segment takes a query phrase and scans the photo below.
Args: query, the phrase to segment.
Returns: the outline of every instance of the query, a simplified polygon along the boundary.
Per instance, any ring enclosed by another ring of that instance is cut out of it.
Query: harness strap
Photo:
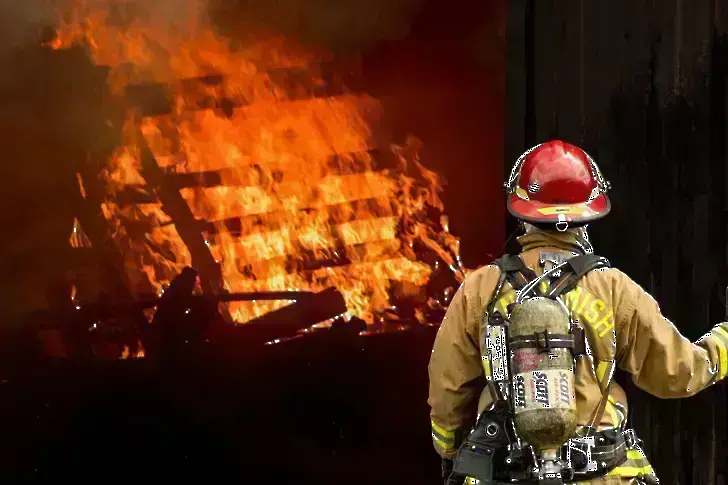
[[[586,254],[573,257],[566,262],[571,271],[564,272],[562,276],[551,285],[545,296],[551,298],[555,298],[569,292],[575,288],[581,278],[589,272],[593,270],[611,266],[609,261],[603,257],[591,254]]]
[[[529,348],[535,348],[540,352],[545,352],[555,348],[566,348],[573,349],[575,346],[575,340],[574,335],[568,334],[551,334],[546,331],[542,332],[535,332],[533,336],[518,336],[510,338],[510,349]]]
[[[575,288],[581,278],[589,272],[601,268],[610,267],[609,261],[603,257],[591,254],[587,254],[570,258],[567,263],[571,270],[565,273],[556,281],[551,286],[547,292],[547,296],[555,298],[570,291]],[[604,377],[607,381],[603,388],[602,396],[594,413],[590,422],[590,427],[595,427],[599,425],[604,414],[611,389],[613,368]],[[585,349],[579,349],[582,354],[585,353]],[[583,338],[581,342],[586,342]],[[583,329],[581,331],[583,335]]]
[[[537,276],[535,272],[525,266],[521,258],[516,255],[511,255],[507,254],[495,261],[502,273],[505,273],[508,281],[514,289],[518,291]]]
[[[507,273],[501,270],[501,274],[500,275],[492,298],[487,307],[487,311],[484,316],[487,320],[493,317],[493,310],[497,302],[500,297],[502,288],[507,278]],[[487,324],[490,322],[486,320],[484,323]]]

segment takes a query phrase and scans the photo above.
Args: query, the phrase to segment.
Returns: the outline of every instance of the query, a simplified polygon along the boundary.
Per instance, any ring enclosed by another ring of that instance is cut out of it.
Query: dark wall
[[[524,149],[555,137],[582,146],[593,156],[612,185],[613,214],[590,229],[596,249],[655,296],[664,312],[684,334],[694,340],[725,317],[726,255],[726,92],[728,11],[717,1],[704,0],[663,2],[519,1],[509,2],[507,94],[508,110],[506,156],[513,161]],[[630,395],[636,427],[646,442],[646,450],[664,483],[724,483],[726,472],[726,386],[722,383],[688,400],[659,401],[631,387]]]

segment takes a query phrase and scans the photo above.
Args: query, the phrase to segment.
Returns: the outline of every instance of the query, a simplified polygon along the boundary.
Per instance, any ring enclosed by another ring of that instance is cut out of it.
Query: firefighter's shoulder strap
[[[581,278],[591,271],[610,267],[610,263],[606,258],[592,254],[586,254],[575,256],[566,261],[566,266],[570,271],[564,271],[560,277],[551,285],[545,296],[555,298],[567,293],[575,288]]]
[[[557,280],[552,283],[548,290],[542,295],[551,298],[556,298],[574,289],[581,278],[591,271],[611,266],[609,261],[603,257],[591,254],[586,254],[573,257],[567,260],[565,269]],[[537,277],[536,273],[525,265],[519,256],[506,254],[495,261],[501,273],[496,290],[488,307],[488,314],[492,314],[492,307],[499,297],[504,282],[508,281],[512,288],[519,291],[528,283]]]
[[[493,295],[489,303],[486,307],[485,318],[489,319],[495,316],[494,309],[497,302],[501,295],[501,291],[506,280],[514,290],[518,291],[523,288],[528,282],[537,277],[536,273],[527,267],[523,262],[519,256],[515,255],[506,254],[493,262],[499,269],[501,273]]]
[[[554,298],[567,293],[574,289],[581,278],[591,271],[610,267],[610,263],[606,258],[591,254],[586,254],[570,258],[567,262],[567,267],[570,267],[570,271],[564,272],[551,286],[546,296]],[[602,397],[589,423],[589,429],[595,430],[599,424],[604,413],[609,396],[612,382],[611,375],[606,375],[607,382],[604,387],[602,393]],[[579,338],[581,342],[586,342],[582,329],[578,328],[581,335]]]
[[[494,262],[496,263],[502,274],[514,289],[519,290],[525,286],[529,282],[537,276],[535,272],[527,267],[519,256],[515,255],[506,254]]]

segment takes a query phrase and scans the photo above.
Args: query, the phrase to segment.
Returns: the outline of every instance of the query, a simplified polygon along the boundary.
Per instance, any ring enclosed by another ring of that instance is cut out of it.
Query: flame
[[[69,240],[71,247],[79,249],[82,248],[89,248],[93,245],[86,235],[78,219],[79,218],[74,218],[72,231]],[[74,295],[75,293],[75,286],[74,288]]]
[[[185,266],[193,265],[193,256],[165,202],[163,190],[150,181],[144,160],[147,145],[164,177],[180,179],[178,191],[198,225],[210,253],[220,267],[223,288],[231,292],[277,290],[318,290],[335,285],[344,295],[350,314],[372,323],[381,312],[391,308],[392,282],[404,282],[420,288],[427,284],[434,268],[418,258],[418,251],[428,250],[441,259],[461,282],[466,272],[458,259],[458,240],[448,232],[446,219],[435,225],[427,216],[428,209],[444,210],[439,195],[442,180],[418,161],[419,141],[413,138],[400,147],[383,143],[376,129],[382,106],[370,96],[344,92],[324,97],[314,94],[325,86],[320,66],[328,60],[327,54],[305,50],[278,36],[259,37],[235,48],[230,40],[216,35],[199,11],[174,28],[162,28],[152,19],[134,18],[120,26],[97,1],[93,7],[83,3],[61,22],[55,39],[48,44],[53,50],[83,45],[96,65],[109,66],[108,91],[119,100],[128,100],[130,86],[161,84],[170,101],[168,111],[147,116],[131,103],[122,129],[124,141],[110,159],[102,177],[109,195],[102,208],[125,259],[125,267],[135,293],[160,293]],[[230,305],[232,319],[241,324],[288,303],[258,301]],[[375,149],[390,153],[395,163],[382,170],[375,162]],[[136,202],[124,201],[132,194]]]
[[[146,357],[143,349],[141,341],[137,341],[137,348],[134,352],[128,345],[124,345],[118,358],[118,360],[139,359]]]

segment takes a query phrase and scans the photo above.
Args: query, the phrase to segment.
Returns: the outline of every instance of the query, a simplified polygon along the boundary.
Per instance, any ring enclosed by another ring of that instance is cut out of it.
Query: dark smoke
[[[54,25],[54,9],[53,2],[49,0],[0,0],[0,55],[7,55],[11,50],[37,41],[41,34],[44,26]]]
[[[44,35],[44,30],[56,25],[62,16],[68,16],[76,8],[91,10],[107,9],[120,22],[130,22],[136,18],[150,20],[161,28],[189,28],[185,23],[191,18],[201,19],[201,13],[209,14],[209,18],[218,26],[221,33],[232,38],[245,39],[247,35],[262,32],[273,32],[282,34],[305,44],[320,46],[339,54],[358,54],[371,47],[379,40],[399,38],[407,33],[413,16],[420,8],[424,0],[0,0],[0,56],[15,48],[35,42]]]
[[[358,55],[379,41],[399,38],[407,34],[413,17],[423,4],[423,0],[210,0],[210,15],[225,35],[235,38],[263,29],[283,34],[305,44],[324,47],[337,54]]]

